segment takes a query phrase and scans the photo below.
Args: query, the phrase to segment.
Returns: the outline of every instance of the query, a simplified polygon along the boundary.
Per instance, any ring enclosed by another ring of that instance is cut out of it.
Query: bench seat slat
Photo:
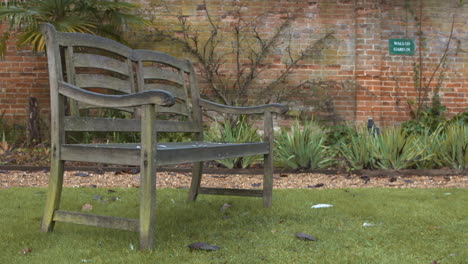
[[[264,154],[269,152],[268,144],[264,142],[252,143],[224,143],[202,142],[171,142],[167,143],[157,143],[156,165],[160,166],[211,160],[215,160],[245,156]],[[87,162],[94,162],[115,164],[140,165],[140,144],[133,144],[63,144],[61,150],[63,160],[69,160]]]

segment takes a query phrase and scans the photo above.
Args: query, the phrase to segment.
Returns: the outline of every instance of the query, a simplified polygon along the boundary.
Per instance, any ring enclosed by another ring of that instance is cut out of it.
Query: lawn
[[[237,197],[201,196],[196,203],[185,203],[186,190],[163,189],[158,191],[158,197],[156,250],[152,252],[140,252],[135,250],[138,246],[137,233],[58,223],[54,232],[47,234],[38,232],[45,196],[45,188],[12,188],[0,191],[0,263],[216,263],[429,263],[465,263],[468,258],[468,189],[381,189],[275,190],[273,209],[262,209],[260,199]],[[66,188],[62,209],[79,210],[86,202],[93,205],[92,213],[136,217],[138,212],[138,189],[113,189],[117,192],[110,192],[106,189],[80,188]],[[187,245],[201,241],[222,247],[217,251],[190,251]],[[298,231],[317,237],[318,241],[304,241],[294,238]],[[312,209],[311,206],[320,203],[333,204],[331,208]],[[226,203],[233,205],[224,211],[219,209]],[[372,226],[362,226],[367,222]]]

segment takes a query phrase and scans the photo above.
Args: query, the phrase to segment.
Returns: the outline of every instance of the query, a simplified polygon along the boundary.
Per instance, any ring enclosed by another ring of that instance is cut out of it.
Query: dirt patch
[[[400,188],[468,188],[468,176],[463,175],[445,176],[424,176],[416,175],[394,176],[377,176],[337,174],[307,173],[274,173],[274,189],[303,188],[358,188],[377,187]],[[138,173],[126,172],[101,172],[79,171],[66,171],[63,184],[67,187],[101,187],[105,188],[128,187],[139,187],[140,177]],[[255,189],[262,188],[262,175],[240,174],[205,174],[202,179],[202,186],[209,187]],[[0,171],[0,189],[15,187],[46,187],[50,172],[44,171],[28,172],[27,171]],[[157,172],[157,188],[190,188],[191,173],[186,172]]]

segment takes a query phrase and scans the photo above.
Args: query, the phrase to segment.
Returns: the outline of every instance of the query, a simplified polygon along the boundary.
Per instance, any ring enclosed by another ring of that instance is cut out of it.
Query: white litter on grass
[[[130,250],[133,250],[131,251],[135,250],[135,248],[133,244],[131,242],[130,244]]]
[[[444,193],[444,195],[451,195],[453,193]]]
[[[326,208],[333,207],[333,205],[327,204],[317,204],[310,207],[313,208]]]
[[[362,226],[365,227],[370,227],[375,226],[375,224],[367,222],[364,222]]]

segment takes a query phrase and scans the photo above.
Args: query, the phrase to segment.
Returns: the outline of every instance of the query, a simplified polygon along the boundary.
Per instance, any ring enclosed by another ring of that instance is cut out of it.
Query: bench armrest
[[[199,98],[199,102],[200,106],[207,109],[230,114],[262,114],[266,112],[269,112],[281,114],[288,111],[288,106],[281,104],[269,104],[251,107],[242,107],[230,106],[216,103],[205,99]]]
[[[82,102],[98,106],[113,108],[124,107],[131,107],[151,104],[165,106],[172,106],[175,102],[174,96],[169,92],[161,90],[150,90],[133,94],[119,95],[109,95],[101,94],[85,90],[78,87],[62,81],[59,81],[59,93],[63,95]]]

